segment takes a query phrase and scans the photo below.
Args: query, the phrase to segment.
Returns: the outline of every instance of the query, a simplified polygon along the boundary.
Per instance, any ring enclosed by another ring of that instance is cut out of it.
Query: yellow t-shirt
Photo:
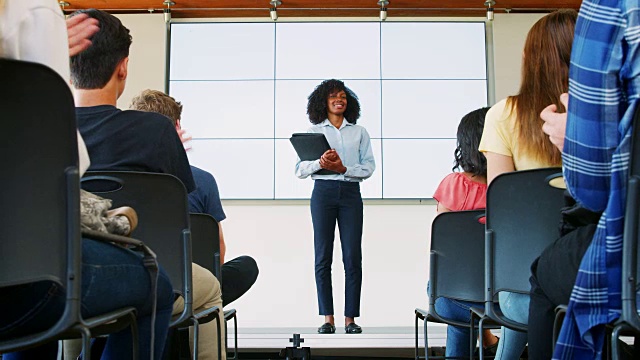
[[[515,123],[517,116],[516,109],[511,110],[511,106],[507,106],[507,100],[503,99],[492,107],[486,114],[484,128],[478,151],[485,152],[491,152],[502,155],[512,157],[515,170],[524,170],[551,167],[555,165],[546,162],[542,162],[538,160],[520,152],[518,144],[518,138]]]

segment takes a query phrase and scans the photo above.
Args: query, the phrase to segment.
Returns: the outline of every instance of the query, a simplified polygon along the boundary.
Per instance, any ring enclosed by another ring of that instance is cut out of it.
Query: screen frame
[[[485,57],[485,63],[487,106],[492,106],[495,102],[495,76],[493,46],[493,23],[481,17],[473,18],[417,18],[388,19],[385,23],[482,23],[484,27],[485,47],[484,51]],[[272,24],[275,22],[262,18],[207,18],[203,19],[171,19],[166,25],[166,47],[165,76],[164,80],[165,88],[165,93],[169,94],[170,84],[171,58],[171,34],[173,25],[196,24],[227,23],[241,24],[256,23]],[[373,18],[294,18],[288,19],[280,19],[274,24],[281,23],[375,23],[384,24],[379,19]],[[431,204],[437,202],[431,197],[401,197],[385,198],[383,189],[382,197],[362,197],[368,203],[402,204],[407,203],[416,204]],[[225,201],[240,202],[252,202],[261,204],[267,202],[297,203],[302,202],[309,202],[309,198],[276,198],[275,169],[274,171],[274,198],[221,198]],[[381,141],[386,138],[375,138]],[[274,141],[281,138],[273,137]],[[302,181],[310,181],[309,178]]]

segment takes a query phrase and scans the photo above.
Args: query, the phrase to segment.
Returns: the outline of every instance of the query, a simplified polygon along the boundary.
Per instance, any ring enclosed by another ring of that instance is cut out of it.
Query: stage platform
[[[316,328],[309,327],[259,328],[244,328],[240,325],[238,336],[238,347],[243,353],[252,352],[273,352],[293,345],[288,341],[296,333],[300,334],[304,341],[301,346],[311,348],[314,355],[362,356],[375,358],[394,357],[413,357],[415,340],[413,327],[363,327],[363,334],[345,334],[343,327],[337,327],[335,334],[318,334]],[[446,327],[439,325],[433,326],[429,325],[429,346],[444,346],[446,338]],[[233,329],[229,328],[229,352],[233,347]],[[423,340],[422,326],[419,328],[419,342],[422,348]]]

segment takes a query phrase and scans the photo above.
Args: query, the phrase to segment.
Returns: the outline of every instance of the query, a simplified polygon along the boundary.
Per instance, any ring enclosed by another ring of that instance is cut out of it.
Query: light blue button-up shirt
[[[354,182],[359,182],[370,177],[375,169],[375,162],[371,146],[370,136],[364,127],[349,123],[345,118],[339,130],[327,120],[308,129],[307,133],[319,133],[324,134],[331,148],[335,149],[347,170],[344,174],[320,175],[313,174],[321,169],[320,164],[320,160],[308,161],[302,161],[298,158],[295,170],[296,176],[302,179],[307,178],[310,174],[312,179],[349,181]]]

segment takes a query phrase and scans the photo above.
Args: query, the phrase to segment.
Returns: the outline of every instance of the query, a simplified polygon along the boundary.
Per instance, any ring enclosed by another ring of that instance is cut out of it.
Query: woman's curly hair
[[[328,96],[333,92],[345,91],[347,98],[347,105],[344,116],[347,121],[352,124],[356,124],[360,116],[360,105],[357,97],[353,91],[346,87],[342,81],[334,79],[324,81],[316,87],[312,93],[308,96],[307,112],[310,122],[315,125],[320,123],[328,118],[327,105]]]
[[[467,114],[462,118],[457,131],[457,147],[454,152],[454,164],[453,171],[459,169],[477,176],[487,176],[487,171],[486,158],[478,149],[482,135],[485,121],[485,117],[490,107],[485,107],[473,111]]]

